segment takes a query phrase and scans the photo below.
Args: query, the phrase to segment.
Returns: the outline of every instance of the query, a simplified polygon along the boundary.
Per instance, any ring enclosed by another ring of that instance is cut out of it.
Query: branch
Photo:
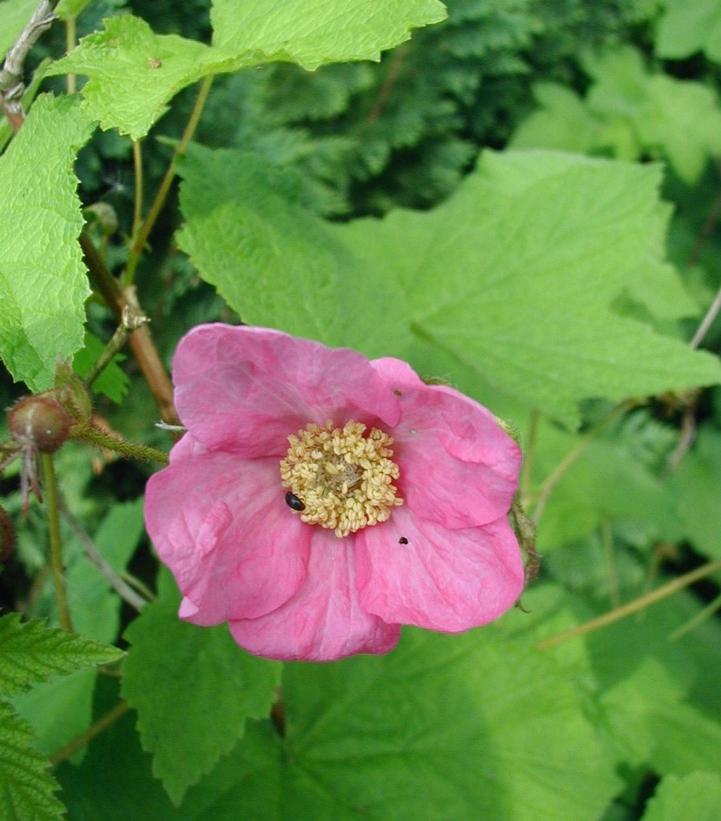
[[[25,58],[41,35],[48,30],[56,18],[54,10],[58,0],[42,0],[15,43],[7,53],[3,67],[0,71],[0,105],[14,131],[20,130],[25,118],[21,100],[24,90],[23,75]]]
[[[169,376],[153,342],[147,325],[143,325],[130,333],[129,346],[145,378],[159,408],[163,420],[172,424],[177,423],[178,419],[173,402],[173,388]],[[80,236],[80,243],[92,282],[118,320],[122,322],[124,310],[129,307],[138,313],[143,314],[131,289],[122,290],[119,283],[108,269],[89,236],[83,232]]]
[[[102,716],[89,728],[50,756],[50,761],[52,766],[56,766],[72,756],[75,752],[88,744],[91,740],[102,732],[120,718],[129,710],[129,706],[126,702],[121,700],[111,709]]]
[[[137,611],[141,611],[147,603],[145,599],[133,590],[115,571],[106,559],[101,554],[89,535],[68,508],[62,499],[60,505],[61,513],[74,533],[89,560],[95,565],[106,580],[119,596]]]
[[[570,639],[589,633],[613,623],[634,613],[640,611],[711,574],[721,571],[721,560],[716,560],[705,564],[677,578],[662,586],[592,620],[551,637],[537,643],[537,649],[544,650],[562,643]]]

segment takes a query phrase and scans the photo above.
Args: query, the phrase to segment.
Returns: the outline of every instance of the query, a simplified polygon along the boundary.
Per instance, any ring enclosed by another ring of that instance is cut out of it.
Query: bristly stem
[[[70,438],[85,441],[98,447],[116,452],[126,457],[140,461],[157,462],[163,464],[168,464],[168,455],[164,452],[150,446],[137,443],[130,443],[116,435],[108,433],[88,423],[79,423],[70,428]]]
[[[204,107],[209,94],[213,79],[212,75],[208,75],[201,82],[194,106],[180,140],[172,156],[165,174],[158,189],[145,219],[137,232],[133,231],[133,241],[131,246],[127,265],[122,277],[123,284],[128,285],[133,282],[138,262],[155,223],[164,206],[175,176],[177,160],[184,155],[198,125]]]
[[[564,631],[540,642],[536,645],[537,649],[544,650],[562,643],[566,641],[589,633],[606,626],[642,610],[703,578],[721,570],[721,559],[705,564],[677,578],[666,584],[592,620]]]
[[[126,701],[121,700],[86,730],[54,753],[50,757],[50,761],[53,766],[56,766],[69,758],[78,750],[85,746],[93,739],[125,714],[129,710],[129,706]]]
[[[57,484],[52,455],[43,453],[40,458],[42,468],[45,499],[49,530],[50,550],[50,564],[53,577],[59,620],[62,628],[72,633],[72,623],[66,597],[59,512]]]

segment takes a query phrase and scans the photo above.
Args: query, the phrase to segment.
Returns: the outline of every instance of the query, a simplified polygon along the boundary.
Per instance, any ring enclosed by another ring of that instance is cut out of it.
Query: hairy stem
[[[60,527],[57,484],[52,454],[40,454],[43,477],[43,482],[45,493],[45,499],[49,530],[50,548],[50,563],[53,579],[59,619],[62,628],[72,633],[72,624],[66,596]]]
[[[715,560],[693,570],[652,591],[583,624],[564,631],[550,638],[543,640],[536,645],[538,649],[544,650],[606,626],[642,610],[703,578],[721,570],[721,560]]]
[[[113,724],[117,720],[123,716],[129,709],[127,702],[121,700],[86,730],[54,753],[50,757],[50,761],[53,766],[56,766],[69,758],[78,750],[87,745],[91,740]]]
[[[116,452],[125,457],[141,461],[157,462],[163,464],[168,464],[168,455],[164,452],[150,446],[137,443],[130,443],[116,435],[108,433],[89,423],[78,423],[70,428],[70,437],[77,440],[85,441],[98,447]]]
[[[210,75],[202,79],[195,103],[181,138],[175,150],[146,217],[138,231],[133,233],[133,239],[126,268],[122,278],[127,286],[133,282],[136,268],[149,236],[164,206],[175,176],[177,160],[184,155],[197,127],[214,78]]]

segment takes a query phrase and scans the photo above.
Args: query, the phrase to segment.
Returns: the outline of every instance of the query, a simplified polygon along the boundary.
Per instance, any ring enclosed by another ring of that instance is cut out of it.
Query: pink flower
[[[332,660],[357,653],[386,653],[398,642],[401,623],[444,632],[460,632],[492,621],[513,605],[523,589],[524,575],[519,546],[506,518],[517,484],[521,451],[486,408],[448,387],[424,384],[407,363],[391,358],[369,360],[353,350],[334,349],[273,330],[217,324],[196,327],[181,340],[173,364],[176,406],[187,432],[172,451],[170,464],[148,482],[145,511],[147,528],[162,561],[171,569],[183,594],[179,617],[198,625],[228,624],[235,641],[252,653],[276,659]]]

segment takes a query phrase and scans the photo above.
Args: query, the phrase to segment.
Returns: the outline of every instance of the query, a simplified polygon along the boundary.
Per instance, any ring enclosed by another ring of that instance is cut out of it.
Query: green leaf
[[[136,139],[144,136],[155,121],[166,111],[169,100],[181,89],[205,76],[275,61],[292,61],[310,69],[325,63],[365,59],[379,59],[381,51],[408,39],[411,28],[441,21],[445,16],[444,5],[436,0],[321,0],[291,0],[280,5],[272,0],[239,4],[216,0],[211,14],[215,29],[213,47],[174,35],[156,35],[144,21],[129,14],[105,19],[105,30],[86,36],[74,50],[51,67],[49,74],[78,73],[87,75],[90,79],[83,89],[84,104],[88,112],[106,129],[114,127]]]
[[[36,0],[3,0],[0,4],[0,61],[4,58],[8,50],[15,42],[32,15],[37,5]]]
[[[15,379],[24,381],[34,392],[52,387],[57,359],[68,358],[83,345],[84,301],[90,292],[79,245],[76,241],[83,224],[73,170],[75,155],[91,134],[92,127],[75,98],[44,95],[37,99],[22,129],[0,160],[0,189],[3,193],[0,203],[0,356]]]
[[[710,59],[721,63],[721,7],[716,0],[665,0],[666,10],[659,23],[656,38],[656,52],[661,58],[681,59],[703,50]]]
[[[119,649],[54,628],[49,628],[39,621],[21,622],[19,614],[11,613],[0,618],[0,695],[7,696],[25,691],[34,683],[46,680],[51,676],[65,674],[118,660],[124,654]]]
[[[94,670],[83,670],[38,684],[28,691],[12,698],[12,704],[18,713],[32,728],[38,749],[45,754],[49,755],[62,747],[89,727],[92,720],[93,695],[95,687],[97,674]],[[73,755],[71,761],[81,761],[86,749],[82,748]]]
[[[50,753],[61,747],[88,727],[91,723],[93,696],[97,674],[92,671],[82,671],[34,686],[31,691],[15,697],[12,702],[18,711],[34,728],[40,750]],[[115,642],[120,625],[120,600],[105,578],[81,551],[69,564],[66,572],[68,599],[74,629],[83,636],[105,643]],[[142,498],[134,501],[114,505],[103,520],[94,536],[95,546],[117,574],[122,574],[136,547],[143,530]],[[79,760],[84,753],[84,748],[72,760]]]
[[[55,12],[59,18],[64,20],[70,18],[77,17],[92,0],[60,0],[55,10]]]
[[[649,287],[648,258],[660,258],[667,212],[658,201],[659,169],[547,152],[512,152],[503,154],[485,151],[475,174],[468,177],[449,201],[427,213],[392,211],[383,221],[359,220],[334,229],[380,281],[396,279],[406,292],[414,330],[421,337],[443,347],[501,391],[572,426],[577,420],[576,403],[583,398],[602,397],[614,400],[720,381],[721,363],[708,353],[694,352],[679,341],[655,333],[647,324],[615,314],[611,305],[622,292],[632,289],[638,272],[643,272],[645,287]]]
[[[581,711],[583,703],[569,674],[550,658],[513,640],[501,640],[491,628],[451,637],[408,629],[395,652],[385,657],[362,656],[326,665],[288,664],[284,669],[285,737],[281,737],[270,722],[249,722],[244,738],[197,786],[190,789],[180,811],[173,812],[160,802],[129,735],[127,721],[96,740],[83,768],[66,768],[61,777],[73,819],[133,819],[151,800],[155,819],[234,821],[238,819],[379,819],[508,819],[519,820],[597,818],[620,785],[613,771],[613,761]]]
[[[211,770],[221,756],[229,752],[244,733],[246,718],[267,716],[274,699],[281,668],[279,664],[249,656],[234,643],[226,627],[202,628],[180,621],[177,615],[179,596],[172,581],[163,573],[158,600],[147,607],[125,632],[131,646],[125,666],[122,688],[123,697],[138,711],[138,726],[144,749],[153,752],[153,772],[163,783],[172,801],[179,804],[188,788]]]
[[[156,35],[145,21],[127,14],[106,18],[105,28],[82,39],[78,47],[49,68],[48,75],[71,73],[88,75],[89,79],[83,89],[83,107],[91,117],[98,120],[103,129],[117,128],[134,139],[140,139],[167,109],[167,104],[178,91],[211,72],[214,64],[212,51],[207,45],[175,35]]]
[[[16,716],[8,704],[0,702],[0,817],[9,821],[54,821],[64,816],[64,807],[54,794],[58,787],[57,783],[50,773],[47,759],[33,747],[33,737],[30,728]]]
[[[594,80],[584,101],[562,85],[542,83],[534,86],[534,95],[542,107],[519,125],[510,143],[516,148],[550,148],[591,153],[610,152],[619,159],[634,160],[646,155],[666,157],[678,176],[688,184],[696,184],[710,157],[721,155],[721,114],[717,95],[712,88],[697,82],[676,79],[660,72],[650,73],[639,51],[629,45],[584,58],[584,66]],[[694,129],[687,128],[690,121],[696,125]]]
[[[590,535],[603,522],[638,523],[646,529],[648,541],[670,539],[678,530],[676,495],[653,474],[624,442],[611,439],[599,439],[588,446],[559,481],[550,497],[539,526],[537,548],[544,553]],[[544,479],[565,456],[579,444],[580,437],[544,424],[539,429],[535,467],[540,478]]]
[[[694,821],[717,821],[721,805],[721,779],[717,773],[696,772],[681,778],[671,775],[666,776],[658,786],[652,799],[648,802],[643,821],[676,821],[683,818],[694,819]]]
[[[255,155],[229,151],[212,151],[195,145],[179,168],[183,179],[181,190],[181,207],[186,223],[178,235],[179,246],[189,254],[204,280],[216,286],[221,295],[246,323],[275,327],[332,344],[356,347],[371,355],[401,353],[410,339],[403,292],[391,277],[384,280],[360,262],[337,234],[336,229],[297,203],[297,178]]]
[[[124,354],[116,354],[93,383],[94,392],[104,395],[113,401],[119,404],[127,393],[129,382],[128,377],[119,365],[125,358]],[[73,362],[73,367],[80,377],[84,378],[88,375],[105,348],[104,344],[93,334],[86,331],[83,347],[76,353]]]
[[[445,5],[437,0],[289,0],[280,4],[275,0],[258,0],[240,5],[234,0],[214,0],[210,18],[214,29],[213,45],[237,59],[237,66],[277,61],[294,62],[311,71],[326,63],[359,60],[379,60],[381,51],[391,48],[409,39],[412,28],[439,22],[446,17]]]

